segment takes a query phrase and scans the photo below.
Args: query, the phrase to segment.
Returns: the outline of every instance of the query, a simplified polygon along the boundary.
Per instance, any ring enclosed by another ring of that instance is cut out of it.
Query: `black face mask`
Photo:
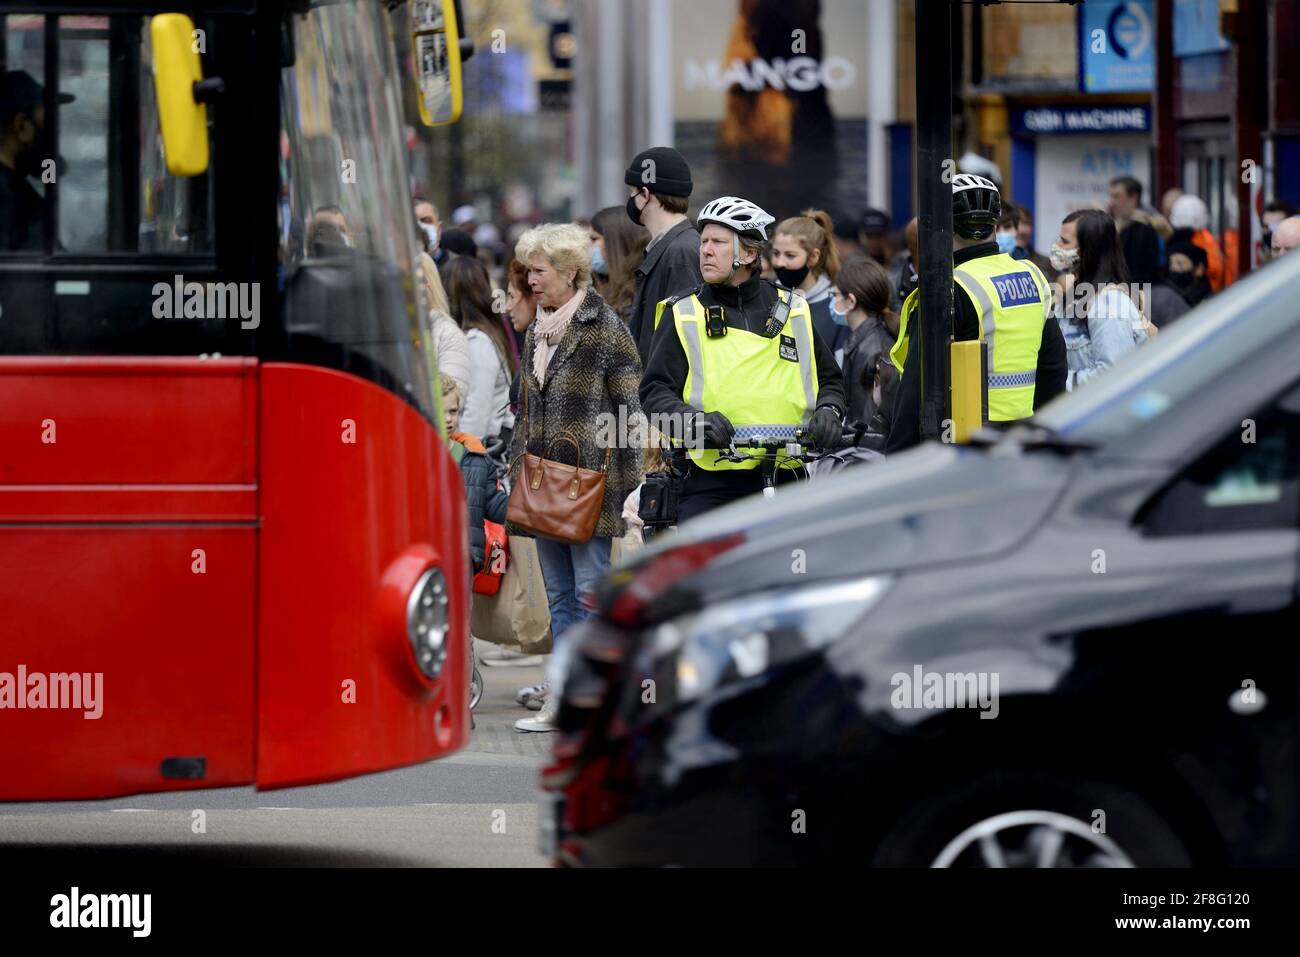
[[[626,211],[629,218],[633,223],[639,226],[643,225],[641,218],[642,209],[638,208],[635,202],[638,194],[632,194],[628,199],[626,205]]]
[[[1168,274],[1168,280],[1175,286],[1181,290],[1187,290],[1195,283],[1195,273],[1192,271],[1179,272],[1171,271]]]
[[[797,288],[804,280],[809,272],[809,267],[806,263],[804,266],[797,268],[774,267],[774,272],[780,282],[784,285],[790,288]]]

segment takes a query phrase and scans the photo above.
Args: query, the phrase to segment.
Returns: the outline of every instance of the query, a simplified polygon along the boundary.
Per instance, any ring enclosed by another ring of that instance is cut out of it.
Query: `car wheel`
[[[874,851],[873,862],[876,866],[927,867],[1186,867],[1192,864],[1190,852],[1167,821],[1139,793],[1115,784],[1060,775],[1019,772],[996,772],[926,796],[903,813]]]

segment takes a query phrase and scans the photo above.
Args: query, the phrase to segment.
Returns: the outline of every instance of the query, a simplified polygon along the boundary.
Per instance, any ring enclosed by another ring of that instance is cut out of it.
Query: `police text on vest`
[[[994,277],[991,280],[998,295],[1002,308],[1009,308],[1015,306],[1035,304],[1040,302],[1040,292],[1032,276],[1027,272],[1018,272]]]

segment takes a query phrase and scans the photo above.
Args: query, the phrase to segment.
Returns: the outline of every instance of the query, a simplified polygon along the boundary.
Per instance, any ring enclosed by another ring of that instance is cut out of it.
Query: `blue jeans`
[[[588,542],[578,545],[560,542],[538,536],[535,540],[537,552],[546,589],[553,641],[558,643],[565,632],[576,623],[591,617],[593,613],[581,605],[581,597],[592,590],[598,580],[610,570],[612,538],[608,537],[594,537]]]

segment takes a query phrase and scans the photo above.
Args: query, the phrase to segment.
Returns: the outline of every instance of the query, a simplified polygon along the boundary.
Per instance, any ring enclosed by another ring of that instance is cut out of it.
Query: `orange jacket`
[[[1239,277],[1239,260],[1238,231],[1234,229],[1227,229],[1224,236],[1224,285],[1231,285]]]
[[[455,431],[450,434],[451,439],[463,445],[467,451],[482,454],[486,454],[486,450],[482,443],[480,438],[471,434],[460,431]]]

